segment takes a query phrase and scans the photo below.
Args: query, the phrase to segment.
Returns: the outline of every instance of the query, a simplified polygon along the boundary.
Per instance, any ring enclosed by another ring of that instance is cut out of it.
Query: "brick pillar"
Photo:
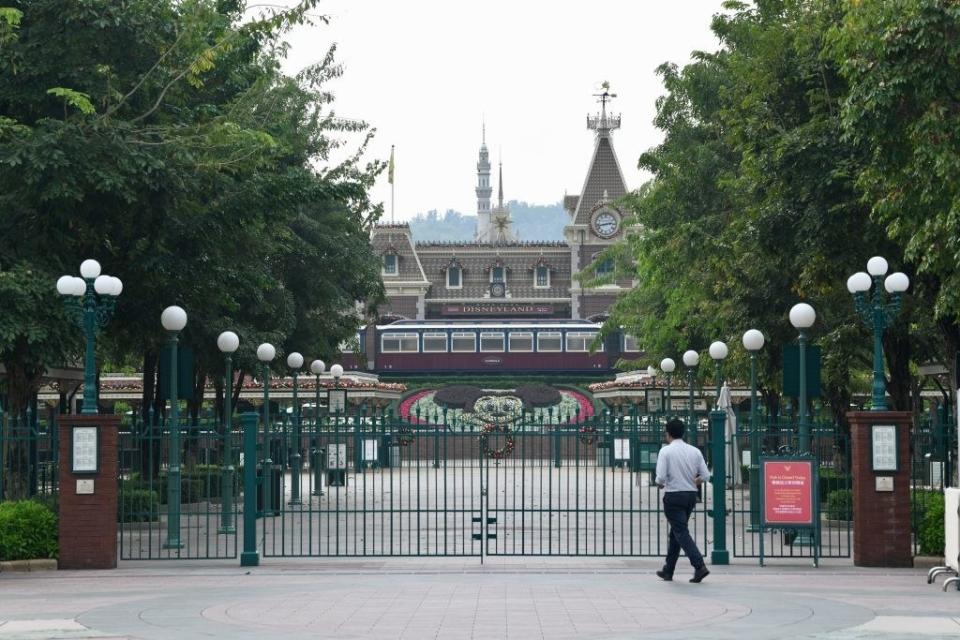
[[[94,415],[74,416],[61,416],[59,423],[60,434],[59,491],[59,569],[111,569],[117,567],[118,436],[120,416],[106,415]],[[95,472],[73,473],[73,427],[97,427],[97,468]]]
[[[853,489],[854,565],[869,567],[912,567],[910,495],[911,468],[910,457],[910,432],[913,415],[909,412],[881,411],[864,412],[851,412],[847,414],[851,427]],[[896,429],[898,471],[873,471],[872,425],[894,425]]]

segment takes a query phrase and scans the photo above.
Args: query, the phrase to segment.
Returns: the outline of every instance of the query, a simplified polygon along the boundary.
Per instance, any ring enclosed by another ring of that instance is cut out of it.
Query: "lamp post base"
[[[255,566],[259,566],[259,553],[255,552],[242,552],[240,560],[243,567]]]

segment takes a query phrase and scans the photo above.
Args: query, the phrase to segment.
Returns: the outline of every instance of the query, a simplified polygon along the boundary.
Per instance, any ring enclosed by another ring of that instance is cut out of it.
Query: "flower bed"
[[[469,410],[446,407],[436,401],[437,389],[427,389],[415,392],[404,398],[399,407],[400,416],[414,424],[432,424],[441,419],[446,408],[447,423],[454,425],[463,425],[475,430],[481,430],[491,419],[482,411]],[[531,423],[556,424],[562,422],[581,420],[591,417],[595,412],[592,400],[581,392],[571,389],[557,390],[558,403],[548,407],[535,407],[526,411],[527,420]],[[507,390],[492,391],[488,390],[483,392],[482,398],[493,396],[503,398],[516,398],[513,405],[518,407],[508,422],[519,420],[523,415],[520,398]]]

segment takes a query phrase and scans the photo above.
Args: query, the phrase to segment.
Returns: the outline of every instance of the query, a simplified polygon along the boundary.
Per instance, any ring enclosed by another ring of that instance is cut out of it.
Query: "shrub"
[[[849,489],[838,489],[830,492],[827,496],[827,514],[829,519],[836,520],[853,520],[853,492]]]
[[[821,504],[828,502],[829,496],[832,492],[852,489],[852,478],[847,474],[842,474],[831,468],[818,468],[818,474],[819,496]]]
[[[484,391],[480,387],[471,385],[448,385],[438,390],[434,396],[433,400],[435,404],[445,407],[456,409],[461,409],[468,412],[472,412],[475,402],[481,397],[485,395]]]
[[[514,394],[522,400],[525,408],[529,410],[536,408],[553,406],[561,402],[561,394],[557,389],[545,384],[529,384],[516,387]]]
[[[945,507],[945,502],[943,494],[938,492],[930,492],[927,499],[926,508],[919,523],[918,535],[921,554],[941,556],[945,553],[945,533],[944,529]]]
[[[58,554],[58,530],[57,517],[51,509],[35,501],[25,500],[25,501],[0,503],[0,561],[22,560],[42,558],[56,558]]]
[[[137,483],[127,482],[121,482],[120,492],[118,498],[118,522],[153,522],[159,520],[159,511],[160,499],[156,491],[145,488]]]

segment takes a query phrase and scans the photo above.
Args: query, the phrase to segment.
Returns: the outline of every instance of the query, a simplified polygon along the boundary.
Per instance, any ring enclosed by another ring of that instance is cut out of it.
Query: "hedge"
[[[58,528],[57,517],[51,509],[37,502],[30,500],[0,503],[0,561],[4,561],[58,558]]]
[[[943,494],[939,492],[928,492],[925,508],[919,520],[918,535],[920,546],[920,553],[925,555],[942,556],[945,551],[945,533],[944,529],[945,513],[945,500]]]
[[[831,468],[819,468],[818,473],[819,495],[821,504],[829,501],[829,495],[836,491],[852,489],[852,479],[849,474],[842,474]]]
[[[153,522],[159,520],[159,513],[160,499],[157,491],[148,489],[135,482],[121,481],[120,492],[118,498],[118,522]]]
[[[832,520],[853,520],[853,493],[851,489],[839,489],[830,492],[827,497],[827,517]]]

